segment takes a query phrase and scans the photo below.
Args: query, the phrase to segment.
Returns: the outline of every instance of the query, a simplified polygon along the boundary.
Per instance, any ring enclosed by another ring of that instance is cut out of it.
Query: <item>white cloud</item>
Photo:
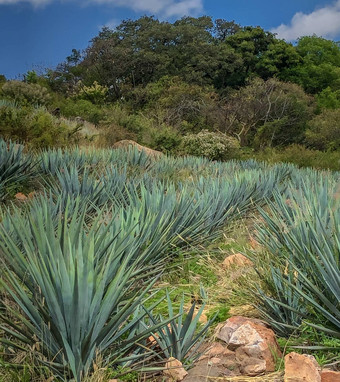
[[[103,3],[108,4],[119,7],[123,7],[131,9],[136,12],[142,12],[156,15],[164,17],[196,15],[203,11],[203,0],[135,0],[89,0],[89,2]]]
[[[203,11],[203,0],[87,0],[87,4],[95,3],[100,4],[106,4],[118,7],[122,7],[130,9],[136,12],[141,12],[155,15],[163,17],[183,16],[196,15]],[[30,3],[34,6],[42,6],[57,0],[0,0],[0,5],[5,4],[16,4],[22,2]],[[63,0],[67,2],[72,0]]]
[[[302,36],[315,34],[327,38],[335,38],[340,32],[340,0],[337,0],[336,2],[307,14],[300,12],[296,13],[289,24],[282,24],[276,28],[272,29],[272,33],[277,33],[278,37],[289,41],[293,41]]]
[[[34,6],[42,6],[52,2],[52,0],[0,0],[0,5],[13,5],[19,3],[30,3]]]

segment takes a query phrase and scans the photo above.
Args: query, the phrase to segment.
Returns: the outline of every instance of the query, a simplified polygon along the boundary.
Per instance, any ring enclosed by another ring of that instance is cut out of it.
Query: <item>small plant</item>
[[[182,362],[188,367],[200,356],[199,348],[203,341],[207,332],[215,317],[210,320],[201,328],[199,320],[205,307],[204,302],[198,311],[196,309],[196,301],[192,304],[188,312],[185,312],[184,305],[184,296],[182,296],[177,316],[173,306],[168,290],[166,296],[168,307],[168,312],[169,316],[165,320],[167,321],[171,320],[168,325],[154,333],[153,331],[153,337],[157,344],[160,348],[161,352],[166,359],[173,357]],[[155,325],[159,322],[165,321],[164,317],[161,315],[154,316],[152,311],[148,311],[150,325]],[[205,292],[201,289],[203,296]],[[145,328],[149,326],[144,324]]]

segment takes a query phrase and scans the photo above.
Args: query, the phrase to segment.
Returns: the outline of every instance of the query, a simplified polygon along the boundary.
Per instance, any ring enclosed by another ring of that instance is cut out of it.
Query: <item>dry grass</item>
[[[236,377],[208,377],[207,382],[209,381],[224,382],[283,382],[283,372],[277,372],[271,374],[263,375],[255,377],[238,376]]]

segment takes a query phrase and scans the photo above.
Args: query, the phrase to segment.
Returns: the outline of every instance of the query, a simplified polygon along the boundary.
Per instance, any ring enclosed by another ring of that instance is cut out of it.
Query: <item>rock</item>
[[[28,199],[26,195],[20,192],[16,194],[15,197],[18,201],[26,201]]]
[[[217,358],[221,359],[221,363],[222,362],[231,357],[231,358],[235,358],[235,353],[227,348],[227,346],[219,342],[214,342],[211,346],[207,348],[203,354],[199,359],[199,361],[204,360],[208,360],[213,358]]]
[[[320,368],[317,362],[313,356],[292,352],[285,356],[285,371],[284,382],[321,382]]]
[[[241,370],[243,374],[250,376],[256,376],[265,372],[266,372],[266,363],[264,360],[260,361],[258,359],[254,359],[248,358],[246,363],[242,365]]]
[[[217,338],[227,343],[228,344],[231,336],[233,332],[234,332],[241,326],[247,322],[253,322],[262,326],[267,327],[267,325],[264,321],[257,319],[250,318],[241,316],[234,316],[230,318],[229,318],[217,334]]]
[[[221,358],[215,357],[214,357],[210,359],[209,362],[211,365],[220,364],[221,362]]]
[[[226,342],[229,350],[235,351],[236,355],[236,359],[239,363],[240,367],[242,373],[252,376],[258,375],[263,372],[270,372],[275,371],[275,359],[282,356],[273,331],[267,327],[263,321],[255,319],[251,319],[240,316],[236,316],[227,320],[225,324],[216,337]]]
[[[173,357],[170,357],[166,363],[165,365],[165,369],[162,373],[167,377],[169,382],[182,381],[188,374],[183,367],[182,363],[178,360]]]
[[[253,264],[253,262],[246,257],[240,253],[237,253],[235,254],[227,256],[221,265],[225,268],[229,268],[232,266],[243,267],[248,266],[252,266]]]
[[[228,349],[220,343],[219,342],[215,342],[212,346],[205,354],[206,355],[210,357],[215,357],[220,355],[224,353],[225,349],[226,350]]]
[[[225,360],[215,357],[210,360],[200,360],[195,363],[194,367],[188,370],[188,375],[184,378],[183,382],[205,382],[210,381],[216,378],[222,378],[228,376],[233,376],[240,375],[236,372],[238,371],[237,366],[234,361]],[[226,368],[226,363],[229,363],[230,369]]]
[[[34,191],[30,192],[28,195],[28,199],[32,199],[36,196],[36,192]]]
[[[340,372],[338,372],[330,370],[325,369],[321,371],[321,382],[340,382]]]
[[[140,151],[144,151],[148,156],[154,158],[158,158],[164,155],[162,152],[151,149],[147,147],[143,146],[132,140],[122,140],[120,141],[115,143],[113,146],[114,149],[119,148],[127,149],[130,147],[135,147],[140,153]]]

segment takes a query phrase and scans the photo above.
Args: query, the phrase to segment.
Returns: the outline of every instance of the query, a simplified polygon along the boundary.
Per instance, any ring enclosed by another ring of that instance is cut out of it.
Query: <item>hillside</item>
[[[22,81],[8,81],[1,76],[0,135],[8,139],[24,141],[33,147],[64,146],[75,144],[85,144],[107,147],[122,139],[131,139],[154,149],[173,154],[202,155],[214,160],[259,158],[264,160],[293,161],[302,166],[339,169],[340,83],[340,48],[338,43],[315,36],[301,37],[295,45],[280,40],[273,34],[258,27],[241,26],[232,21],[202,17],[186,17],[171,23],[144,16],[136,20],[125,20],[113,30],[106,27],[93,38],[85,51],[76,50],[54,69],[47,69],[38,75],[35,71],[26,72]],[[61,121],[51,121],[46,111],[58,117],[90,122],[96,126],[98,134],[79,137]],[[207,131],[211,135],[196,136]],[[202,142],[210,141],[207,148]]]

